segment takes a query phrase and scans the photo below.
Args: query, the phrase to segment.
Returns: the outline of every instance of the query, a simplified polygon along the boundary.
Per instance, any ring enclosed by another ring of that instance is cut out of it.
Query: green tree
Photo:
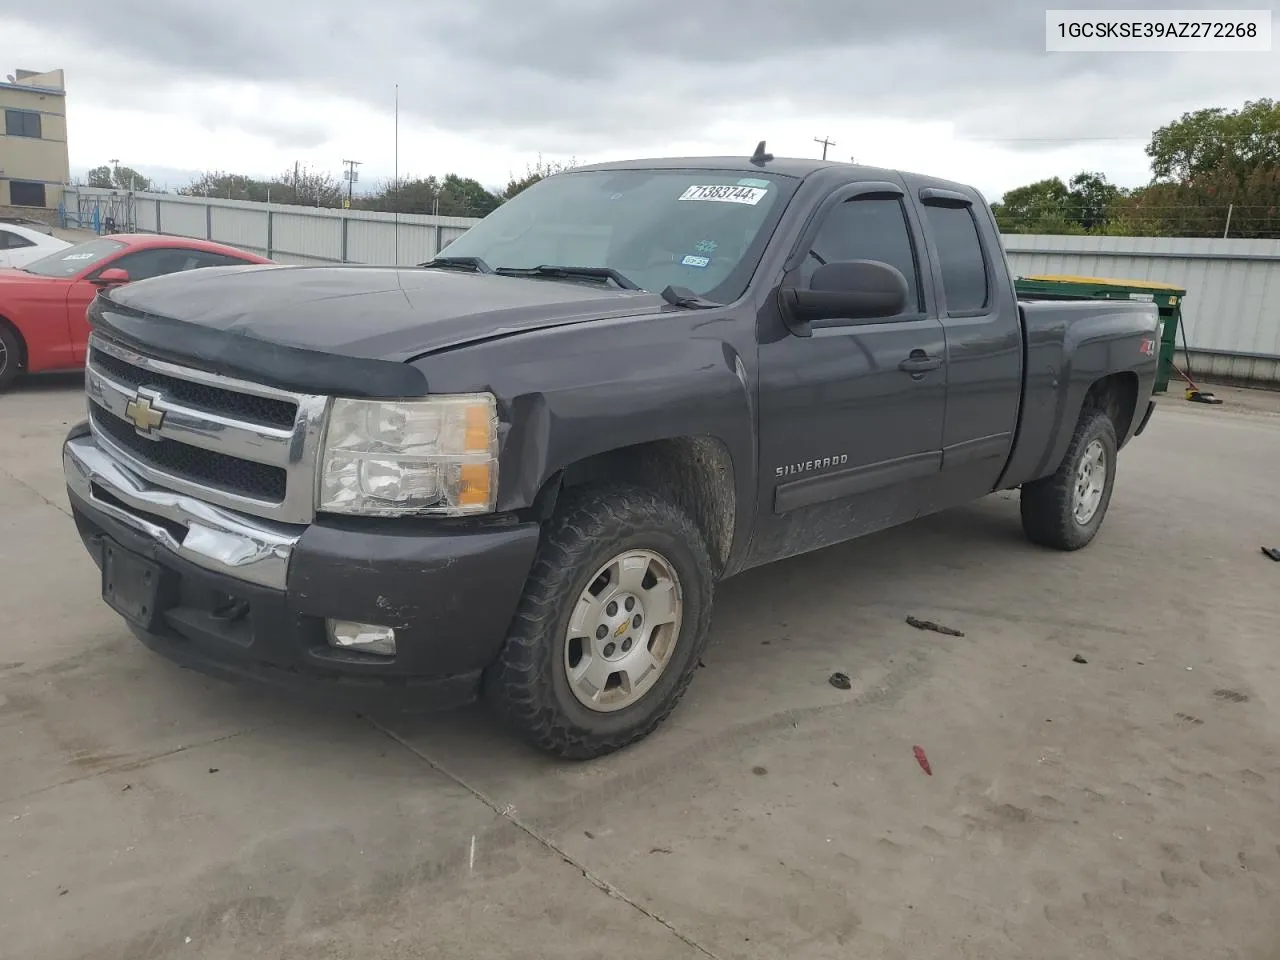
[[[498,207],[502,201],[476,180],[450,173],[444,177],[440,185],[438,212],[439,216],[484,217]]]
[[[1123,191],[1108,182],[1103,173],[1081,172],[1065,183],[1057,176],[1008,191],[1000,201],[991,205],[1000,229],[1005,233],[1082,234],[1102,231],[1117,211],[1117,204],[1124,195]]]
[[[344,186],[329,174],[312,171],[299,164],[270,179],[259,179],[240,174],[235,174],[218,171],[202,174],[185,187],[179,188],[178,193],[190,196],[204,196],[260,202],[328,207],[340,207],[345,196]]]
[[[1274,169],[1280,165],[1280,102],[1265,98],[1254,101],[1248,101],[1238,110],[1215,108],[1186,113],[1179,119],[1156,130],[1145,152],[1151,158],[1154,180],[1164,182],[1188,182],[1211,173],[1218,175],[1233,175],[1243,181],[1258,169]]]
[[[403,180],[397,185],[391,182],[384,182],[374,194],[361,199],[356,205],[364,209],[445,216],[482,217],[493,211],[503,201],[476,180],[451,173],[439,179],[433,176]]]
[[[1066,221],[1065,214],[1069,192],[1067,185],[1057,176],[1010,190],[992,208],[1002,231],[1016,233],[1040,232],[1043,226],[1049,224],[1063,225]]]
[[[1208,171],[1187,182],[1155,182],[1133,193],[1124,204],[1121,219],[1130,225],[1132,235],[1196,237],[1229,237],[1253,239],[1280,239],[1280,168],[1260,167],[1242,177],[1231,171]]]
[[[220,172],[206,172],[186,186],[179,188],[177,192],[183,195],[217,197],[229,199],[248,200],[261,202],[267,199],[269,182],[251,178],[245,175]]]
[[[128,166],[109,166],[104,164],[89,170],[86,177],[88,186],[92,187],[142,192],[153,190],[151,180]]]
[[[1067,216],[1086,230],[1095,231],[1104,228],[1115,213],[1118,201],[1124,196],[1124,191],[1109,182],[1104,173],[1082,172],[1071,178],[1068,185]]]
[[[545,161],[540,153],[535,164],[528,165],[524,176],[518,178],[511,174],[507,187],[502,192],[502,200],[508,200],[534,184],[545,178],[572,168],[577,165],[575,160],[571,160],[565,163],[554,161]]]

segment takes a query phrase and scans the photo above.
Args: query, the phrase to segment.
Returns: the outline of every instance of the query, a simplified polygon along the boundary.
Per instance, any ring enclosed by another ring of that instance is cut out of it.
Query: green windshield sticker
[[[754,187],[768,189],[771,185],[769,181],[755,178],[741,178],[736,183],[741,186]]]

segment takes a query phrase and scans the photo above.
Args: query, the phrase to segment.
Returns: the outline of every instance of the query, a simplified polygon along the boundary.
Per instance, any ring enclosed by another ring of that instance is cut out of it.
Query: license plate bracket
[[[124,549],[109,539],[104,538],[102,546],[101,591],[103,600],[125,619],[143,629],[150,630],[157,617],[160,593],[161,571],[158,565]]]

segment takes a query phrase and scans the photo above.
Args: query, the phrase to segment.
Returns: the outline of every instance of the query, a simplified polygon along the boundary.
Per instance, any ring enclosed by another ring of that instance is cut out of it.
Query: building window
[[[9,109],[5,111],[5,134],[10,136],[34,138],[38,139],[42,137],[41,115],[35,112]]]
[[[9,184],[10,192],[10,206],[21,207],[46,207],[46,192],[44,183],[11,180]]]

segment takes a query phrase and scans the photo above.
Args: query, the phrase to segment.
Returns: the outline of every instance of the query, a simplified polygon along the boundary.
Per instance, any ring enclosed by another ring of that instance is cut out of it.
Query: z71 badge
[[[783,477],[825,469],[846,464],[848,460],[848,455],[840,455],[780,466],[775,468],[775,477]]]

